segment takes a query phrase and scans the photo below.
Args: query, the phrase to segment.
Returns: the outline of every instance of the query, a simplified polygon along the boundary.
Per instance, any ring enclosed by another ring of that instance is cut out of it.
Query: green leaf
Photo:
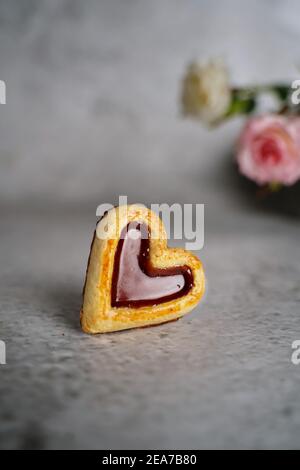
[[[256,105],[256,100],[254,96],[243,94],[236,92],[238,93],[233,93],[232,98],[232,100],[229,108],[226,114],[226,117],[231,117],[235,115],[244,114],[250,114],[255,109]]]
[[[280,84],[270,85],[270,91],[276,94],[276,95],[281,101],[285,101],[288,99],[291,89],[291,87],[286,85]]]

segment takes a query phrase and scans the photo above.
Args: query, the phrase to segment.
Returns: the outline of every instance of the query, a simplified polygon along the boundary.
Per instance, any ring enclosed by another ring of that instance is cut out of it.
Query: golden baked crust
[[[199,259],[191,253],[183,249],[167,247],[167,236],[162,222],[156,214],[144,206],[131,205],[129,206],[121,206],[108,212],[99,223],[92,243],[83,295],[83,304],[80,317],[82,329],[87,333],[102,333],[153,325],[175,320],[192,310],[200,300],[204,293],[205,287],[205,280],[203,268]],[[159,268],[166,268],[186,265],[191,269],[193,277],[193,285],[191,289],[186,295],[169,301],[154,305],[135,308],[125,307],[111,307],[111,291],[115,254],[122,229],[130,223],[135,221],[144,222],[150,229],[150,261],[153,266]]]

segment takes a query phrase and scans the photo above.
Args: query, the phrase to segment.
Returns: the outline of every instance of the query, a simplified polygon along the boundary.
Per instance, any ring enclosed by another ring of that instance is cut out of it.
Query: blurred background
[[[221,193],[220,201],[224,201],[224,188],[212,185],[225,152],[231,152],[236,130],[232,124],[211,134],[193,123],[180,119],[178,101],[181,79],[188,62],[194,58],[222,57],[228,63],[233,81],[240,85],[297,78],[300,61],[298,49],[298,1],[263,1],[251,2],[231,1],[219,2],[201,0],[152,2],[129,0],[122,1],[30,0],[24,1],[1,1],[1,79],[7,83],[7,105],[1,107],[1,182],[1,202],[15,202],[29,207],[35,204],[69,205],[79,207],[88,203],[92,211],[104,200],[110,200],[123,193],[134,199],[165,199],[167,194],[171,201],[181,201],[184,196],[195,202],[196,190],[200,200],[206,202],[208,193]]]
[[[231,72],[232,81],[238,84],[299,79],[300,4],[295,0],[227,0],[220,2],[213,0],[26,0],[0,0],[0,79],[7,83],[7,105],[0,105],[0,213],[1,298],[0,337],[7,345],[7,366],[0,366],[0,448],[209,448],[299,447],[300,413],[298,396],[300,371],[290,363],[292,341],[300,338],[299,298],[299,220],[259,210],[246,199],[230,165],[234,146],[242,121],[237,119],[212,132],[180,116],[178,101],[182,75],[190,59],[224,58]],[[81,295],[90,242],[96,221],[96,206],[105,202],[116,204],[123,193],[131,202],[206,203],[206,247],[199,253],[207,271],[208,291],[204,303],[187,319],[163,327],[92,338],[80,332],[78,325]]]

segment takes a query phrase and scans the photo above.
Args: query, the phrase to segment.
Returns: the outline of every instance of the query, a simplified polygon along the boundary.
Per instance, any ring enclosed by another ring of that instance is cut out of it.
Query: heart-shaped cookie
[[[133,205],[119,207],[108,212],[98,224],[91,247],[83,296],[83,306],[81,312],[81,326],[86,333],[102,333],[162,323],[177,319],[192,310],[202,297],[205,287],[205,279],[201,262],[191,253],[179,248],[172,249],[167,247],[167,236],[161,220],[155,213],[143,206]]]

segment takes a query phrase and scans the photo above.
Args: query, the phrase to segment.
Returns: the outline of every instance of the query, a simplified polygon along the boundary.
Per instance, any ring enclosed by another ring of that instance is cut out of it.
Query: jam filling
[[[193,276],[190,268],[186,265],[167,268],[155,268],[150,261],[150,233],[146,224],[137,222],[131,223],[123,229],[116,251],[115,256],[112,282],[111,303],[113,307],[136,307],[151,306],[179,298],[187,294],[193,286]]]

